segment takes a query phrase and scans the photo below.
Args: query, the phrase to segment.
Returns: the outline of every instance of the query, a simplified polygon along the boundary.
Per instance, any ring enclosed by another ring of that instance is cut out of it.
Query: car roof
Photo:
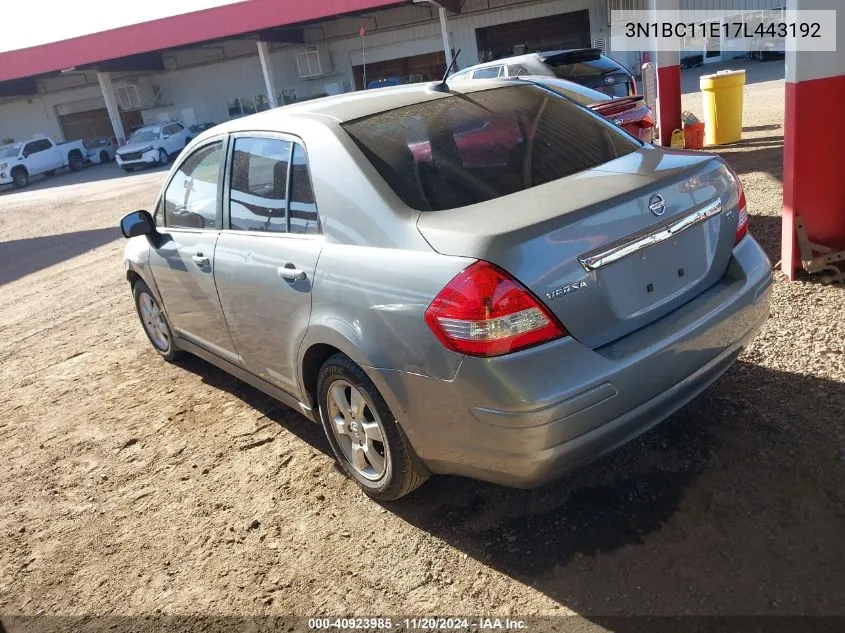
[[[460,94],[476,92],[511,85],[526,85],[517,79],[501,80],[478,80],[459,85],[449,85],[446,90],[439,90],[440,81],[364,90],[295,103],[225,122],[203,132],[203,136],[211,137],[223,133],[236,133],[242,131],[267,130],[282,130],[293,131],[292,123],[298,119],[312,119],[319,118],[337,123],[343,123],[394,109]]]
[[[597,55],[597,58],[588,60],[591,63],[597,62],[601,64],[622,67],[619,63],[602,53],[599,49],[589,48],[574,48],[570,49],[560,49],[528,53],[521,55],[502,58],[470,66],[455,73],[455,75],[461,75],[465,73],[488,67],[503,65],[513,65],[532,60],[538,60],[543,61],[550,60],[556,57],[570,55],[580,53],[593,53]],[[576,59],[570,63],[582,62],[586,60]]]

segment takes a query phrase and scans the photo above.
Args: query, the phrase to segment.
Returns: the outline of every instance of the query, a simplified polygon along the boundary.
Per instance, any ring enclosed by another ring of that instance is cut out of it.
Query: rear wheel
[[[177,358],[179,351],[174,345],[172,333],[164,313],[147,285],[142,280],[137,280],[132,287],[136,310],[141,321],[143,328],[154,348],[166,361],[171,362]]]
[[[18,188],[22,188],[26,187],[29,183],[29,176],[27,170],[23,168],[18,168],[12,172],[12,176],[14,185]]]
[[[166,165],[169,158],[167,152],[161,147],[158,151],[158,165]]]
[[[83,167],[83,158],[81,154],[77,152],[72,152],[68,157],[68,165],[71,171],[75,172],[79,172]]]
[[[319,414],[325,432],[336,458],[345,472],[371,497],[385,501],[394,500],[406,495],[426,481],[428,474],[417,458],[387,405],[373,383],[360,367],[343,354],[336,354],[326,361],[320,371],[317,383]]]

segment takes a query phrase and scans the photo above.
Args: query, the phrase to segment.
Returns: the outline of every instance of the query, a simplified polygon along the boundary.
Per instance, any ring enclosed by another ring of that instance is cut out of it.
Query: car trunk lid
[[[649,147],[589,170],[490,201],[451,210],[420,213],[418,229],[436,251],[445,254],[472,257],[493,262],[519,279],[557,316],[573,337],[592,348],[604,345],[642,327],[692,299],[723,276],[731,256],[737,223],[738,192],[732,173],[713,157],[689,153],[673,153]]]

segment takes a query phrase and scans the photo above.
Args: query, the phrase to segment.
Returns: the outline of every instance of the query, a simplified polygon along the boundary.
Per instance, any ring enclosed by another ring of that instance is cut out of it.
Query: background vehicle
[[[179,153],[192,140],[192,135],[189,129],[179,122],[165,122],[142,127],[134,132],[125,145],[116,152],[116,161],[124,171],[130,171],[137,167],[168,164],[170,157]]]
[[[102,137],[86,142],[88,160],[94,164],[106,163],[113,160],[118,147],[117,141],[115,137]]]
[[[633,75],[623,66],[611,58],[601,54],[600,49],[571,49],[528,54],[505,58],[472,66],[450,76],[450,82],[472,79],[489,79],[499,77],[519,77],[525,75],[557,77],[589,87],[613,97],[632,96],[637,94],[637,86]]]
[[[27,186],[32,176],[43,174],[51,177],[59,168],[68,167],[75,172],[81,170],[87,157],[87,150],[83,141],[74,141],[58,144],[48,137],[43,137],[5,146],[0,149],[0,185],[11,183],[20,188]]]
[[[533,81],[542,85],[593,110],[627,131],[644,142],[652,142],[654,134],[654,115],[651,109],[646,104],[644,96],[612,97],[604,93],[570,81],[548,77],[520,76],[520,79]]]
[[[368,495],[388,501],[409,493],[433,473],[457,474],[524,488],[541,484],[632,439],[683,406],[725,372],[768,317],[772,277],[768,259],[749,233],[745,196],[739,179],[720,158],[698,152],[672,152],[644,144],[589,110],[530,81],[471,81],[447,91],[431,84],[368,91],[292,105],[222,124],[197,138],[172,169],[152,215],[140,210],[122,219],[127,276],[146,335],[163,359],[172,360],[180,350],[194,353],[320,422],[342,468]]]
[[[204,123],[194,124],[188,127],[190,131],[192,136],[195,136],[202,132],[215,126],[218,123],[212,122],[202,122]]]

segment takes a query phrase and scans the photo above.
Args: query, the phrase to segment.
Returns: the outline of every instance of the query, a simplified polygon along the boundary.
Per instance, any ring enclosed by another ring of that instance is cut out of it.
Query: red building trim
[[[801,264],[795,233],[795,215],[801,215],[810,241],[838,250],[845,249],[845,188],[842,171],[845,164],[845,147],[838,133],[837,123],[841,118],[842,104],[845,100],[845,75],[786,84],[786,101],[784,131],[784,199],[782,233],[782,269],[790,279]]]
[[[26,77],[94,63],[141,53],[188,45],[214,39],[234,36],[279,26],[296,24],[339,15],[382,8],[403,3],[391,0],[248,0],[242,2],[128,26],[38,46],[0,53],[0,81]]]
[[[682,109],[681,102],[681,74],[679,65],[657,67],[657,88],[659,108],[658,107],[659,118],[660,144],[667,147],[671,145],[672,131],[681,128]]]

